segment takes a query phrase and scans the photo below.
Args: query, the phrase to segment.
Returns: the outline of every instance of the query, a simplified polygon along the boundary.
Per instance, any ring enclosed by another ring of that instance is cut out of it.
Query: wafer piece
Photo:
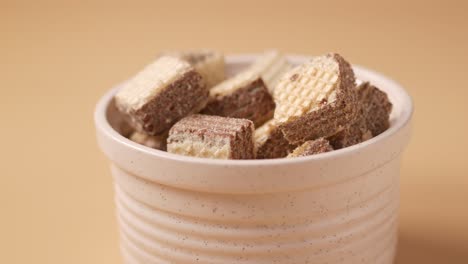
[[[129,139],[135,142],[148,147],[161,150],[166,150],[166,143],[167,135],[159,136],[151,136],[143,133],[137,132],[133,132]]]
[[[272,118],[275,108],[275,104],[271,95],[262,80],[262,79],[250,72],[246,71],[236,76],[221,83],[210,90],[210,99],[206,107],[203,111],[204,114],[215,115],[227,117],[240,118],[248,119],[254,122],[255,126],[260,126],[268,120]]]
[[[261,77],[265,83],[269,91],[273,94],[274,89],[279,80],[282,75],[292,68],[291,64],[287,60],[282,54],[275,50],[268,50],[263,53],[248,69]]]
[[[323,138],[319,138],[319,139],[307,141],[300,146],[298,147],[291,153],[287,156],[288,158],[299,157],[307,156],[322,153],[328,152],[333,150],[332,146],[330,145],[329,141]]]
[[[107,119],[112,128],[118,132],[120,134],[125,137],[129,137],[132,133],[134,130],[128,123],[122,113],[120,113],[116,106],[115,100],[116,99],[112,98],[107,109],[107,114],[106,112]]]
[[[162,56],[139,73],[122,88],[115,96],[117,108],[126,116],[129,122],[137,131],[145,133],[149,135],[162,135],[176,122],[189,114],[198,112],[205,106],[208,99],[208,90],[202,79],[202,76],[188,63],[180,59],[167,56]]]
[[[209,50],[193,50],[191,51],[173,51],[163,52],[164,56],[165,55],[175,56],[187,61],[189,63],[195,68],[195,70],[201,74],[208,88],[211,88],[225,79],[225,64],[224,55],[220,52]]]
[[[254,144],[253,140],[254,126],[250,120],[195,114],[181,120],[172,127],[169,132],[167,151],[172,153],[190,156],[220,159],[254,159]]]
[[[275,89],[275,98],[277,105],[274,115],[274,118],[288,141],[294,144],[300,144],[306,141],[334,135],[345,128],[349,124],[355,121],[357,109],[355,85],[355,79],[353,71],[349,63],[344,60],[340,55],[334,53],[323,56],[317,57],[287,72],[281,79]]]
[[[389,119],[393,106],[388,97],[386,93],[382,91],[368,82],[365,82],[357,87],[358,95],[358,100],[361,106],[360,115],[365,117],[365,122],[372,135],[376,136],[380,134],[389,128],[390,124]]]
[[[260,127],[256,129],[254,134],[256,149],[256,159],[270,159],[281,158],[285,157],[293,150],[298,146],[296,146],[291,144],[284,138],[283,134],[276,124],[275,124],[274,120],[270,120]]]
[[[351,146],[360,143],[369,139],[373,137],[371,131],[367,129],[363,122],[359,121],[339,132],[337,134],[330,137],[328,139],[330,143],[334,149],[339,149]]]
[[[357,87],[358,107],[358,114],[355,122],[346,129],[331,137],[329,139],[334,148],[337,149],[354,145],[369,139],[385,131],[390,126],[389,117],[392,109],[392,105],[388,98],[387,94],[368,82],[364,82]]]

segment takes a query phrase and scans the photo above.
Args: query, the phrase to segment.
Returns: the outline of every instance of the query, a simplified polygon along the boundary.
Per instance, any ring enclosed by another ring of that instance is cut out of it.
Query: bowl
[[[383,75],[359,66],[353,66],[357,79],[370,82],[387,93],[393,105],[390,128],[383,133],[360,144],[326,153],[291,159],[245,160],[217,160],[182,156],[149,148],[133,142],[121,135],[120,125],[115,123],[116,114],[110,103],[114,95],[122,86],[117,86],[101,98],[95,110],[95,122],[98,145],[110,161],[115,185],[115,196],[121,241],[121,252],[126,263],[329,263],[393,263],[397,240],[399,197],[399,174],[402,152],[410,139],[412,110],[412,100],[399,84]],[[256,55],[226,56],[227,75],[234,75],[255,60]],[[288,60],[295,65],[304,62],[311,57],[289,55]]]

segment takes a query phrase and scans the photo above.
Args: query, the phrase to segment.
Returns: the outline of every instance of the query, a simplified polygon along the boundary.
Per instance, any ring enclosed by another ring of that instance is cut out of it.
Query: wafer
[[[210,98],[206,107],[202,112],[206,114],[222,116],[226,117],[243,118],[248,119],[254,122],[255,126],[260,126],[268,120],[272,118],[274,113],[275,105],[272,97],[261,78],[249,71],[246,71],[221,83],[210,90]]]
[[[282,158],[287,156],[296,146],[291,144],[284,138],[283,134],[276,124],[275,124],[274,120],[270,120],[260,127],[256,129],[254,134],[256,149],[256,159],[269,159]]]
[[[331,136],[342,130],[349,124],[355,121],[357,109],[355,85],[355,79],[353,71],[349,63],[344,60],[340,55],[331,53],[324,56],[316,57],[309,62],[300,65],[286,73],[281,79],[275,89],[275,98],[277,106],[274,114],[274,118],[280,127],[286,139],[293,144],[300,144],[308,140]]]
[[[211,88],[225,79],[225,62],[224,55],[220,52],[215,51],[206,49],[201,50],[183,51],[169,51],[161,53],[164,55],[175,56],[180,58],[186,61],[192,65],[195,69],[203,78],[208,88]]]
[[[151,135],[162,135],[176,122],[188,114],[198,112],[205,106],[208,99],[208,90],[202,79],[202,76],[188,63],[178,58],[167,56],[162,56],[139,73],[122,88],[115,96],[117,108],[126,116],[129,122],[137,131]]]
[[[137,132],[133,132],[129,139],[135,142],[151,148],[162,150],[166,150],[166,143],[167,135],[159,136],[151,136],[143,133]]]
[[[266,50],[249,68],[249,70],[257,74],[262,78],[266,85],[269,91],[273,94],[275,87],[279,80],[282,75],[292,68],[291,64],[287,61],[286,57],[276,50]]]
[[[357,144],[367,140],[373,137],[372,133],[367,128],[363,122],[359,121],[339,132],[337,134],[330,137],[328,139],[330,143],[334,149],[339,149]]]
[[[386,93],[382,91],[368,82],[365,82],[357,87],[358,95],[358,99],[361,106],[361,115],[365,117],[365,122],[368,128],[371,132],[373,136],[377,136],[389,128],[390,124],[389,119],[393,106],[388,97]]]
[[[312,155],[322,153],[328,152],[333,150],[332,146],[330,145],[329,141],[323,138],[319,138],[319,139],[307,141],[298,147],[291,153],[286,157],[290,158],[295,157],[300,157]]]
[[[178,122],[170,129],[167,148],[168,152],[182,155],[208,158],[223,159],[253,159],[255,154],[254,151],[254,143],[253,139],[254,127],[253,123],[249,120],[196,114],[184,118]]]
[[[124,115],[118,110],[115,102],[115,98],[112,98],[107,109],[107,119],[112,128],[118,132],[121,135],[125,137],[129,137],[132,133],[135,130],[128,123]]]
[[[368,82],[365,82],[357,86],[358,110],[356,121],[344,130],[329,138],[331,143],[335,149],[343,148],[357,144],[378,135],[390,127],[389,118],[392,109],[392,105],[388,98],[387,94]]]

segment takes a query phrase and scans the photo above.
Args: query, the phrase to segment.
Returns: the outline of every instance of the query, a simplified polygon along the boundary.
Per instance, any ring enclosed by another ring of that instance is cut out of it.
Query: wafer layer
[[[255,134],[256,156],[257,159],[269,159],[282,158],[287,156],[296,146],[291,144],[284,138],[283,134],[276,124],[275,124],[274,120],[270,120],[260,127],[255,130]]]
[[[151,136],[143,133],[137,132],[133,132],[129,139],[135,142],[151,148],[162,150],[166,150],[166,143],[167,135],[159,136]]]
[[[261,78],[247,74],[240,74],[228,80],[221,85],[210,90],[210,99],[206,107],[202,112],[206,114],[222,116],[226,117],[243,118],[248,119],[254,122],[255,126],[259,126],[261,125],[273,117],[275,106],[273,99]],[[228,83],[233,86],[228,87]]]
[[[180,59],[167,56],[163,56],[147,67],[126,84],[115,96],[117,108],[126,116],[130,123],[137,131],[145,133],[149,135],[159,135],[163,134],[177,121],[188,114],[198,112],[205,106],[208,99],[208,90],[202,79],[202,76],[188,63]]]
[[[177,123],[170,129],[167,148],[168,152],[189,156],[222,159],[250,159],[254,158],[254,145],[253,138],[254,126],[251,121],[244,119],[231,118],[203,115],[193,115],[183,119]]]
[[[339,54],[327,54],[329,55],[317,57],[287,72],[280,80],[275,90],[275,98],[277,105],[274,115],[274,118],[279,125],[285,136],[288,141],[294,144],[300,144],[308,140],[331,136],[344,129],[349,123],[354,122],[357,110],[356,101],[355,80],[353,71],[350,65]]]
[[[297,157],[307,156],[322,153],[328,152],[333,150],[333,148],[330,144],[329,141],[323,138],[319,138],[319,139],[307,141],[295,149],[294,150],[293,152],[288,155],[288,158]]]
[[[329,138],[330,142],[334,147],[336,149],[342,148],[354,145],[369,139],[385,131],[389,126],[389,117],[392,109],[392,105],[388,98],[387,94],[368,82],[364,82],[357,87],[358,109],[357,117],[355,122],[351,124],[348,128]]]
[[[248,68],[253,72],[260,76],[261,76],[271,94],[275,88],[275,87],[282,75],[292,68],[291,64],[287,60],[281,53],[275,50],[270,50],[265,52]]]
[[[225,79],[225,64],[224,55],[219,52],[211,50],[193,50],[191,51],[171,51],[163,52],[164,55],[176,56],[186,61],[192,65],[195,69],[195,70],[201,74],[208,88],[211,88]]]

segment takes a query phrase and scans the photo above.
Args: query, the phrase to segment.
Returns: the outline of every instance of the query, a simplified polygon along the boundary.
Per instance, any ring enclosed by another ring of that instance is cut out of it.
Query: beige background
[[[0,141],[0,263],[119,263],[111,178],[105,156],[98,151],[94,138],[92,115],[94,104],[103,93],[115,84],[127,78],[151,60],[159,50],[211,47],[230,53],[257,52],[265,48],[276,47],[286,52],[312,54],[338,51],[353,63],[364,65],[393,77],[405,86],[415,99],[414,137],[404,156],[401,179],[401,236],[397,263],[468,263],[468,160],[466,152],[468,145],[468,89],[467,85],[468,53],[468,21],[466,1],[345,1],[341,4],[331,1],[282,1],[280,5],[271,1],[159,1],[124,3],[113,1],[97,4],[32,1],[28,3],[0,1],[0,119],[2,123]]]

